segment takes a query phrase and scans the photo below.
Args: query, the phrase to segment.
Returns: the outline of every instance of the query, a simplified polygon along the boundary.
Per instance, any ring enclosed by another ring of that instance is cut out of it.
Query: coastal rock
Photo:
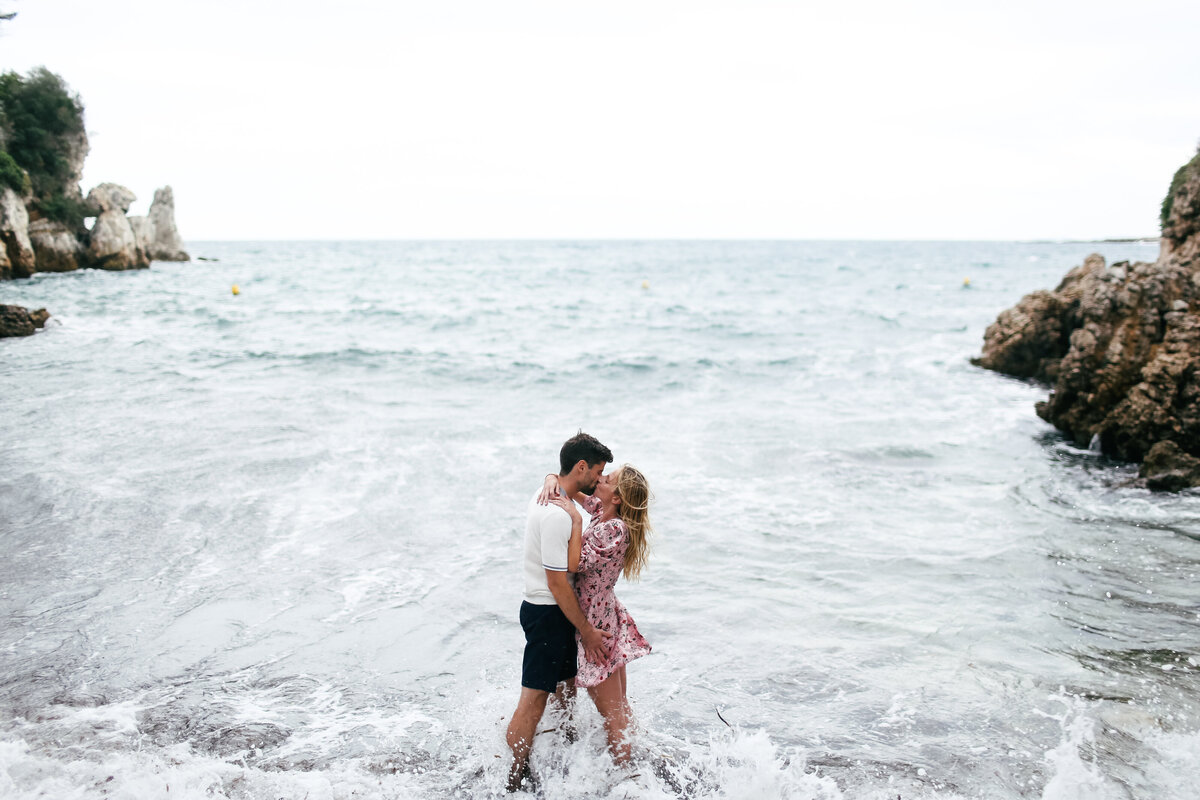
[[[1193,486],[1200,485],[1200,459],[1184,452],[1175,442],[1167,440],[1157,443],[1147,454],[1140,470],[1140,476],[1146,479],[1148,488],[1161,491],[1176,491]]]
[[[174,216],[174,207],[173,192],[170,185],[156,190],[148,215],[152,236],[151,245],[147,248],[150,259],[165,261],[187,261],[191,258],[184,248],[184,244],[176,228]]]
[[[29,236],[35,255],[37,272],[62,272],[76,270],[86,263],[86,249],[74,232],[63,223],[42,218],[29,224]]]
[[[1045,382],[1053,387],[1049,397],[1035,406],[1037,413],[1084,448],[1097,439],[1104,454],[1131,461],[1147,460],[1142,472],[1150,488],[1172,490],[1200,484],[1200,468],[1191,469],[1189,458],[1200,464],[1200,155],[1178,173],[1164,205],[1162,246],[1156,263],[1118,263],[1109,268],[1101,255],[1092,255],[1066,275],[1054,292],[1038,291],[1026,296],[1013,308],[1003,312],[986,331],[982,354],[971,363],[1013,376]]]
[[[102,183],[91,190],[88,194],[85,203],[91,213],[97,216],[109,211],[118,210],[123,214],[127,213],[132,204],[136,200],[136,196],[129,188],[113,183]]]
[[[154,225],[148,216],[129,216],[127,218],[134,235],[137,257],[148,262],[152,259],[151,254],[154,241]]]
[[[51,316],[45,308],[41,308],[29,312],[30,317],[34,327],[39,329],[43,328]]]
[[[35,326],[28,310],[21,306],[9,305],[0,305],[0,338],[32,335],[35,331]]]
[[[0,245],[0,279],[28,277],[36,270],[35,252],[28,234],[29,219],[24,200],[15,191],[5,186],[0,193]]]
[[[1162,209],[1162,257],[1173,257],[1182,261],[1193,261],[1200,253],[1200,199],[1200,152],[1190,162],[1179,169],[1173,179]]]
[[[83,200],[80,185],[82,178],[84,163],[90,148],[85,130],[80,130],[77,134],[71,137],[66,143],[65,151],[63,155],[69,167],[61,191],[64,196],[77,200]]]
[[[123,270],[141,268],[149,266],[149,260],[144,253],[139,251],[133,230],[123,211],[118,208],[114,208],[101,212],[92,229],[87,255],[89,266],[110,270]]]
[[[1025,297],[1014,309],[1004,312],[986,332],[982,356],[972,362],[979,366],[1054,386],[1047,400],[1035,404],[1037,413],[1085,448],[1097,436],[1103,452],[1123,460],[1140,461],[1158,441],[1173,440],[1189,452],[1200,452],[1200,334],[1200,293],[1189,269],[1173,261],[1121,265],[1129,276],[1119,284],[1110,278],[1102,257],[1094,254],[1070,272],[1054,292],[1036,292]]]

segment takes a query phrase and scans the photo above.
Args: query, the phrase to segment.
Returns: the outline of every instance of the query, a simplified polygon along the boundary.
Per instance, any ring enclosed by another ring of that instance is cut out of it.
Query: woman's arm
[[[554,474],[548,474],[545,478],[543,487],[537,498],[538,505],[546,505],[550,503],[550,498],[555,495],[560,493],[559,491],[558,476]]]
[[[549,498],[549,502],[562,508],[570,515],[572,524],[570,537],[568,545],[568,572],[577,573],[579,569],[582,547],[582,518],[573,501],[566,498],[556,493]]]
[[[546,475],[543,487],[537,499],[538,504],[542,505],[546,505],[550,503],[550,499],[553,495],[562,493],[558,475],[552,473]],[[583,501],[586,496],[581,492],[576,491],[570,499],[582,505]]]
[[[618,517],[589,527],[588,540],[581,550],[578,573],[600,571],[608,564],[616,560],[623,562],[626,545],[627,533],[623,522]]]

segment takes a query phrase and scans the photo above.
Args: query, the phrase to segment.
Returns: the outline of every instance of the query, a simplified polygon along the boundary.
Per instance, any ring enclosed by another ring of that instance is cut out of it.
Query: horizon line
[[[258,238],[200,238],[188,240],[199,243],[268,243],[279,242],[302,243],[375,242],[379,243],[440,242],[819,242],[980,243],[1044,244],[1106,243],[1161,243],[1161,236],[1087,238],[971,238],[861,238],[775,237],[523,237],[519,236],[507,237],[466,236],[454,237],[369,237],[287,238],[274,237]]]

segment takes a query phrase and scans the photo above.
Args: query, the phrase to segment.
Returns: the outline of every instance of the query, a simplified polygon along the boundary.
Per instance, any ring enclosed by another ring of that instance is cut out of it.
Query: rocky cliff
[[[74,230],[68,225],[38,216],[32,218],[28,210],[29,197],[21,198],[9,187],[0,191],[0,279],[28,277],[35,272],[61,272],[84,268],[122,270],[148,267],[151,261],[185,261],[190,259],[175,224],[173,194],[170,186],[157,189],[148,217],[128,217],[127,213],[136,196],[128,188],[112,183],[106,183],[93,188],[84,201],[89,213],[97,218],[90,229]]]
[[[1102,257],[1094,254],[1069,272],[1054,291],[1038,291],[1024,297],[1016,306],[1002,313],[986,331],[982,355],[972,363],[1007,374],[1051,384],[1049,399],[1036,404],[1037,413],[1082,446],[1098,445],[1103,452],[1123,460],[1142,461],[1141,476],[1151,488],[1171,490],[1200,485],[1200,154],[1177,173],[1163,205],[1161,250],[1156,262],[1106,264]]]
[[[90,150],[90,144],[85,131],[81,129],[76,133],[64,136],[60,142],[58,151],[64,163],[64,170],[59,183],[49,190],[53,193],[75,201],[80,201],[84,199],[81,190],[81,184],[86,157]]]
[[[29,217],[23,200],[12,188],[4,187],[0,192],[0,262],[0,279],[27,277],[36,270],[36,258],[28,233]]]
[[[121,270],[148,266],[152,260],[189,260],[175,225],[173,194],[169,186],[156,191],[148,216],[130,219],[127,214],[136,197],[128,188],[107,182],[96,187],[85,198],[79,188],[89,147],[82,100],[61,77],[42,67],[36,67],[23,75],[8,70],[0,74],[0,279],[27,278],[35,272],[66,271],[87,267]],[[90,228],[85,224],[89,216],[95,219]]]

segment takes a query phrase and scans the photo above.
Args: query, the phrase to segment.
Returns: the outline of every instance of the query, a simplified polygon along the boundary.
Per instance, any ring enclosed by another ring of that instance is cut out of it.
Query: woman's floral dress
[[[632,618],[615,595],[614,586],[623,569],[628,537],[626,526],[618,517],[599,523],[602,503],[597,498],[587,497],[582,506],[593,517],[582,536],[581,558],[575,588],[581,608],[594,627],[614,634],[608,641],[609,655],[601,665],[587,660],[582,644],[578,644],[578,671],[575,684],[585,687],[593,687],[601,683],[613,672],[628,662],[649,653],[652,649],[638,630]],[[581,640],[577,632],[577,643]]]

